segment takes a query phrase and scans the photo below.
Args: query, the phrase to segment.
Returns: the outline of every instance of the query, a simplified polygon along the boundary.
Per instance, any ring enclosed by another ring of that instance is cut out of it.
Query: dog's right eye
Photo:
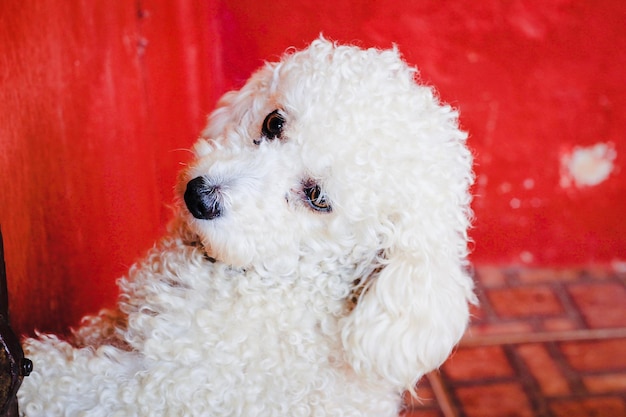
[[[263,122],[262,129],[262,135],[269,140],[272,140],[276,138],[280,138],[285,122],[284,117],[280,114],[279,110],[275,110],[269,114],[268,114]]]
[[[306,202],[313,210],[321,212],[332,212],[332,207],[329,200],[327,196],[318,185],[311,181],[306,181],[303,185],[303,190],[304,198]]]

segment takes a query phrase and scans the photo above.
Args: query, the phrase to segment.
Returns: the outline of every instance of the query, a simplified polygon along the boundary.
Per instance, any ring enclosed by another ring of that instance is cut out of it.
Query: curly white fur
[[[25,380],[18,396],[24,416],[395,416],[400,411],[402,390],[411,390],[422,375],[440,365],[460,338],[468,322],[468,301],[473,301],[472,282],[466,273],[467,235],[470,213],[471,156],[465,145],[466,135],[458,129],[456,112],[439,102],[430,88],[416,84],[417,72],[402,61],[397,50],[363,50],[318,39],[303,51],[287,53],[280,62],[269,64],[256,72],[242,89],[225,95],[194,148],[194,158],[179,177],[177,214],[168,234],[119,283],[121,290],[118,309],[85,319],[71,343],[47,334],[25,341],[26,355],[34,361],[34,372]],[[188,184],[195,178],[218,188],[219,211],[211,219],[191,215],[183,200]],[[263,135],[263,119],[277,109],[282,117],[279,137]],[[316,209],[305,190],[315,185],[325,202]],[[362,294],[354,306],[349,300],[357,293]]]

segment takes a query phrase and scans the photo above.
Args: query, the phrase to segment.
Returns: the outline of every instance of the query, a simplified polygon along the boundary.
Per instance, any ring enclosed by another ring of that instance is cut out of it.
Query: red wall
[[[481,263],[525,263],[536,265],[607,263],[626,260],[626,185],[624,167],[626,147],[626,3],[620,0],[605,0],[600,2],[559,0],[511,1],[442,1],[376,2],[302,2],[294,8],[288,0],[275,0],[270,8],[254,8],[255,0],[227,1],[220,14],[224,33],[232,34],[234,48],[225,54],[231,64],[225,69],[229,80],[243,79],[262,57],[271,57],[289,45],[301,46],[321,31],[331,38],[385,47],[396,43],[409,61],[418,66],[425,81],[436,86],[442,98],[460,109],[462,125],[470,132],[470,145],[476,153],[477,184],[475,191],[474,261]],[[613,167],[608,179],[594,186],[563,186],[569,177],[562,167],[562,160],[577,147],[590,147],[600,142],[612,150],[595,164],[610,160]]]
[[[626,67],[626,4],[621,0],[484,1],[294,1],[278,0],[259,6],[256,0],[221,1],[151,0],[110,2],[103,0],[61,1],[3,0],[0,6],[0,222],[4,234],[12,319],[17,331],[60,330],[115,300],[115,279],[152,244],[167,222],[175,174],[217,97],[226,90],[240,85],[264,59],[275,59],[288,46],[303,47],[321,32],[331,39],[385,48],[395,42],[408,60],[419,67],[423,81],[436,86],[443,100],[459,108],[477,164],[473,261],[480,264],[527,264],[532,266],[602,264],[623,268],[626,260],[626,185],[624,167],[626,149],[626,85],[623,74]]]
[[[12,322],[17,331],[28,332],[34,328],[61,331],[84,315],[114,302],[117,291],[115,281],[161,234],[170,215],[168,205],[172,199],[175,174],[212,106],[221,83],[215,62],[217,55],[213,10],[203,2],[143,1],[142,9],[133,1],[77,1],[3,0],[0,4],[0,186],[0,223],[4,236]]]

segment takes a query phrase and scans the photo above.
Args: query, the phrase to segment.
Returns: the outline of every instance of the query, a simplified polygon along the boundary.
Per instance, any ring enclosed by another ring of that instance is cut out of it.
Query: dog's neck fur
[[[361,278],[355,279],[352,283],[351,289],[349,294],[346,298],[346,302],[348,311],[352,311],[356,306],[363,295],[365,295],[371,284],[380,271],[380,266],[372,271],[365,279]],[[179,220],[174,222],[173,226],[177,229],[175,233],[179,234],[185,244],[198,249],[202,252],[204,257],[208,262],[213,263],[219,262],[219,260],[209,255],[199,236],[191,231],[183,221]]]

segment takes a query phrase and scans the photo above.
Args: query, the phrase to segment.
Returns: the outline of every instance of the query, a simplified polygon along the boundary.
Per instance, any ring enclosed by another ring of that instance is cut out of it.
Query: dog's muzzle
[[[204,177],[197,177],[188,182],[184,196],[184,200],[189,211],[195,218],[203,220],[211,220],[219,217],[222,213],[221,195],[219,186],[210,185]]]

